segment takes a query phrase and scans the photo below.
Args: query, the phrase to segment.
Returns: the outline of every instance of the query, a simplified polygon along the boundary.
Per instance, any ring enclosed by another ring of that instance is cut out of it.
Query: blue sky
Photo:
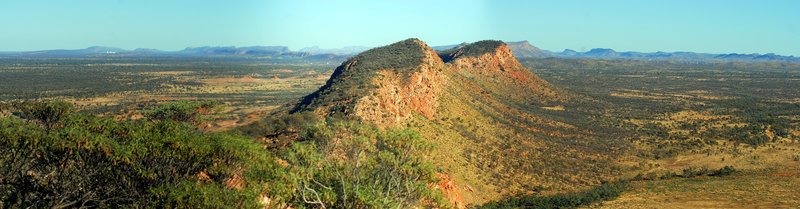
[[[800,1],[792,0],[757,1],[753,0],[600,0],[519,1],[485,0],[435,1],[431,0],[333,1],[287,0],[283,1],[208,0],[1,0],[0,8],[0,51],[34,50],[64,48],[71,49],[98,45],[128,48],[153,48],[167,50],[178,50],[190,46],[219,46],[284,45],[294,49],[315,45],[325,48],[359,45],[364,46],[380,46],[411,37],[417,37],[435,46],[488,39],[496,39],[508,41],[527,40],[540,48],[557,51],[567,48],[583,51],[593,48],[613,48],[620,51],[687,51],[721,53],[773,53],[800,56]]]

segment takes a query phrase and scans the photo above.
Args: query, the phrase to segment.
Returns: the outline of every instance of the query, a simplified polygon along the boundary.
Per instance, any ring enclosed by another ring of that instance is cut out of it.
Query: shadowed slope
[[[621,152],[619,139],[597,140],[601,137],[586,124],[572,124],[565,121],[578,121],[587,119],[567,111],[555,111],[542,108],[570,102],[570,97],[558,90],[523,66],[514,57],[506,44],[499,41],[481,41],[438,53],[417,39],[409,39],[394,44],[367,51],[347,61],[338,67],[327,84],[296,107],[294,111],[313,111],[322,116],[340,115],[376,124],[380,127],[409,127],[416,130],[436,147],[426,158],[442,169],[442,174],[453,181],[455,190],[450,198],[463,197],[457,205],[481,203],[519,192],[571,190],[598,184],[616,173],[612,159]]]

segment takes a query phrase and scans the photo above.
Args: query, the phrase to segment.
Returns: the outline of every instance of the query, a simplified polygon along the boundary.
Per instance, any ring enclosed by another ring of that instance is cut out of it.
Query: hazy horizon
[[[381,46],[412,37],[418,38],[433,46],[454,44],[489,39],[508,41],[528,40],[533,45],[543,49],[558,52],[567,49],[586,51],[593,48],[610,48],[618,51],[665,52],[686,51],[705,53],[773,53],[800,57],[800,24],[796,21],[800,16],[795,10],[800,7],[800,1],[772,1],[768,4],[751,1],[629,1],[621,0],[600,2],[575,0],[554,2],[536,1],[403,1],[371,2],[345,1],[332,3],[321,1],[243,1],[229,2],[205,1],[105,1],[83,0],[66,2],[46,0],[36,2],[20,1],[8,3],[7,11],[0,12],[0,26],[6,30],[0,36],[0,51],[30,51],[56,49],[80,49],[92,46],[118,47],[125,49],[148,48],[170,51],[182,50],[187,47],[218,46],[286,46],[295,51],[305,47],[318,46],[325,49],[353,46]]]

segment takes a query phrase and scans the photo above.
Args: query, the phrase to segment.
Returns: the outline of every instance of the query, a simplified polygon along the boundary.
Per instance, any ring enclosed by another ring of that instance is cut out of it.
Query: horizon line
[[[125,48],[112,46],[94,45],[82,48],[57,48],[33,50],[17,50],[13,51],[5,50],[0,50],[0,53],[14,53],[37,52],[63,50],[80,50],[94,48],[113,48],[126,51],[147,50],[155,50],[165,52],[180,52],[188,49],[195,48],[212,47],[210,48],[220,47],[218,48],[227,47],[239,48],[250,47],[285,47],[290,51],[297,52],[306,48],[316,47],[323,50],[340,49],[351,47],[356,47],[375,48],[390,45],[389,44],[378,46],[352,45],[339,47],[327,48],[322,48],[317,45],[302,47],[298,49],[292,49],[291,47],[284,45],[242,45],[238,46],[234,45],[217,45],[189,46],[176,50],[166,50],[155,48],[140,47],[134,48]],[[661,52],[666,53],[682,53],[680,52],[703,54],[711,54],[726,55],[730,54],[751,55],[768,55],[770,54],[789,57],[796,57],[800,58],[800,55],[786,54],[781,54],[773,52],[762,53],[752,52],[727,52],[719,53],[682,50],[674,51],[665,51],[661,50],[655,51],[642,51],[620,50],[608,47],[598,47],[590,48],[584,51],[567,48],[559,50],[542,49],[532,44],[528,40],[508,41],[501,41],[505,43],[518,42],[528,42],[530,45],[539,49],[553,53],[560,53],[567,50],[571,50],[576,52],[583,53],[598,49],[609,49],[621,53],[631,52],[636,53],[657,53]],[[430,46],[431,47],[436,47],[456,45],[463,43],[471,43],[469,42],[458,43]]]

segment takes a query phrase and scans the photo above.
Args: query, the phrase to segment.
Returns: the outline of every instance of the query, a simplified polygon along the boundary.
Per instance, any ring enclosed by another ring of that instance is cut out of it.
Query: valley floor
[[[682,169],[691,168],[715,168],[730,165],[738,169],[733,175],[720,177],[704,176],[688,178],[675,178],[652,180],[631,181],[625,192],[616,199],[592,205],[588,208],[790,208],[800,206],[800,170],[800,160],[797,156],[800,147],[800,143],[794,142],[773,143],[760,148],[741,146],[737,149],[732,146],[719,146],[716,154],[686,154],[651,162],[660,168],[649,170],[654,173],[671,171],[680,174]],[[734,151],[742,154],[731,155]]]
[[[588,208],[788,208],[800,205],[800,191],[796,190],[800,187],[800,170],[792,169],[790,170],[772,170],[744,171],[727,177],[705,177],[631,182],[628,190],[615,200],[599,203]]]

